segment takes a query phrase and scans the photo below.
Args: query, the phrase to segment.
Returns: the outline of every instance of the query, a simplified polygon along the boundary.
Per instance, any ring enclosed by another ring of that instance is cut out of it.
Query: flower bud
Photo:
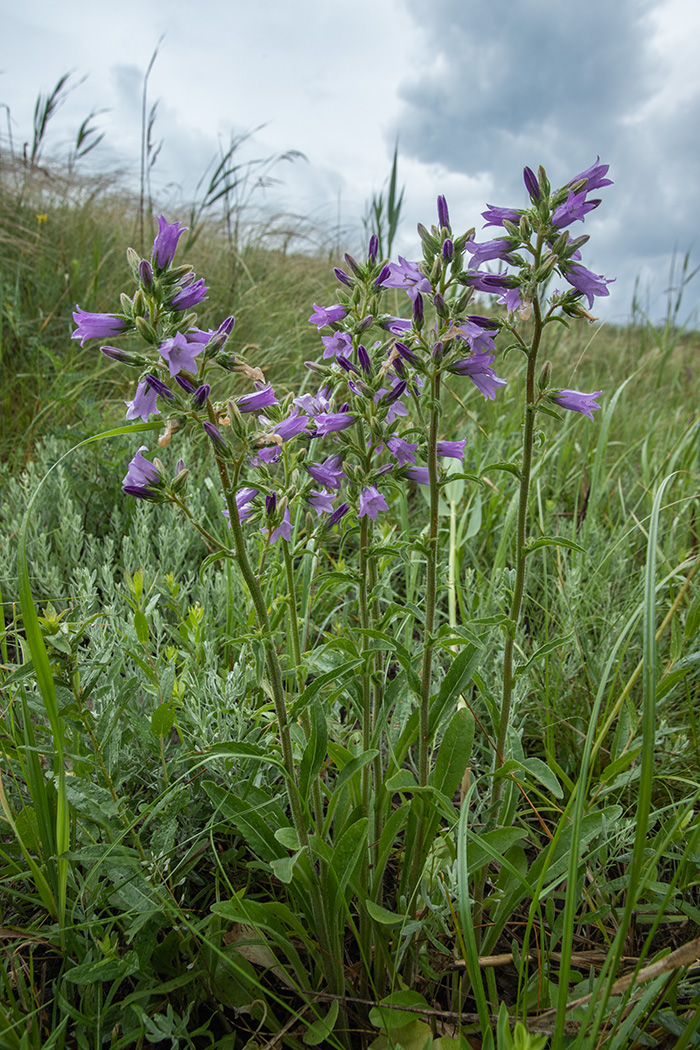
[[[423,225],[419,223],[417,228],[424,250],[430,258],[441,251],[441,244],[437,237],[430,233]]]
[[[193,382],[183,375],[178,374],[174,377],[179,386],[188,394],[192,394],[196,389]]]
[[[439,315],[443,318],[449,317],[449,309],[442,295],[439,292],[434,294],[434,306]]]
[[[304,363],[307,368],[313,372],[317,373],[326,378],[330,377],[331,373],[329,368],[313,361],[305,361]]]
[[[227,449],[227,444],[220,430],[213,424],[205,420],[202,425],[205,431],[211,440],[213,445],[221,449]]]
[[[551,186],[546,174],[544,167],[541,164],[538,169],[538,180],[542,196],[547,197],[550,195],[551,190]]]
[[[345,285],[350,288],[354,288],[354,283],[345,271],[338,267],[334,267],[333,272],[339,282]]]
[[[367,376],[371,375],[371,364],[369,355],[365,347],[360,344],[357,349],[358,362],[363,371]]]
[[[454,254],[454,244],[452,240],[448,238],[446,238],[442,246],[442,257],[444,261],[449,262],[452,258]]]
[[[103,346],[100,351],[110,359],[123,364],[142,367],[148,363],[148,359],[139,354],[119,348],[110,346]]]
[[[422,330],[424,322],[424,303],[422,294],[418,292],[413,304],[413,320],[414,326],[418,331]]]
[[[523,171],[523,178],[528,193],[533,203],[538,203],[541,198],[541,191],[536,177],[532,169],[526,166]]]
[[[201,409],[205,404],[209,396],[211,388],[209,384],[203,384],[196,389],[192,397],[192,407],[195,409]]]
[[[552,366],[551,361],[544,361],[538,380],[538,384],[540,391],[545,391],[549,386],[551,380]]]
[[[379,246],[378,238],[376,234],[372,234],[370,238],[368,250],[368,258],[370,263],[373,264],[376,262]]]
[[[174,400],[175,396],[168,386],[158,377],[152,374],[146,374],[145,379],[146,383],[160,396],[170,400]]]
[[[146,260],[141,260],[138,266],[138,274],[141,286],[147,290],[150,290],[153,284],[153,270],[151,264]]]
[[[275,511],[277,503],[277,497],[275,492],[274,492],[266,496],[265,503],[267,516],[269,517],[273,515]]]
[[[374,318],[372,315],[367,315],[357,324],[355,329],[355,333],[359,335],[372,325]]]
[[[144,341],[152,345],[159,345],[159,339],[152,325],[144,317],[138,316],[134,318],[134,320],[137,331]]]
[[[133,317],[133,305],[132,301],[125,293],[121,293],[120,298],[122,309],[123,314],[128,318]]]
[[[438,341],[432,346],[432,357],[433,361],[438,362],[442,359],[444,352],[444,342]]]
[[[181,493],[186,487],[190,472],[189,470],[185,468],[182,460],[179,459],[177,472],[170,485],[173,493]]]
[[[450,232],[450,223],[448,207],[444,196],[438,196],[437,201],[438,224],[440,228]]]
[[[140,258],[137,252],[129,246],[126,251],[127,262],[135,279],[139,280],[139,270]]]
[[[139,288],[136,292],[133,299],[133,312],[134,316],[146,316],[148,313],[148,308],[143,291]]]
[[[380,288],[385,280],[390,276],[391,272],[389,265],[384,265],[373,283],[375,288]]]

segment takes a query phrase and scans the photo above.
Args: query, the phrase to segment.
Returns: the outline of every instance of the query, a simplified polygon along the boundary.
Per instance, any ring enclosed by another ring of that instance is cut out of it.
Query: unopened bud
[[[153,272],[151,264],[146,260],[141,260],[138,267],[138,275],[142,286],[149,291],[153,284]]]
[[[211,388],[209,384],[203,384],[196,389],[192,397],[192,407],[195,409],[201,409],[205,404],[209,396]]]
[[[437,237],[430,233],[423,225],[419,223],[417,229],[419,235],[424,249],[430,257],[441,251],[441,244]]]
[[[146,316],[148,312],[148,308],[143,291],[139,288],[136,292],[133,299],[133,312],[134,316]]]
[[[100,351],[110,359],[123,364],[142,367],[148,363],[148,359],[139,354],[119,348],[110,346],[103,346]]]
[[[355,329],[355,334],[360,334],[372,325],[374,318],[372,315],[367,315],[358,323]]]
[[[434,294],[434,306],[439,315],[443,318],[447,318],[449,315],[449,309],[442,295],[439,292]]]
[[[132,301],[125,293],[121,293],[120,298],[122,309],[123,314],[128,318],[133,318],[133,305]]]
[[[551,361],[545,361],[542,367],[538,382],[539,389],[544,392],[549,386],[551,380],[552,366]]]
[[[159,340],[154,328],[144,317],[138,316],[134,318],[136,328],[139,334],[144,340],[146,342],[153,345],[158,345]]]
[[[414,326],[418,331],[422,330],[424,319],[424,301],[421,293],[417,293],[413,305],[413,320]]]
[[[137,252],[132,248],[128,246],[126,253],[127,261],[134,277],[137,281],[139,278],[139,270],[140,258]]]
[[[442,257],[444,261],[449,262],[452,258],[454,254],[454,244],[452,240],[448,238],[446,238],[443,243],[442,248]]]
[[[354,288],[354,283],[345,271],[338,267],[334,267],[333,272],[339,282],[350,288]]]
[[[171,483],[171,488],[174,493],[181,493],[186,487],[190,472],[190,471],[183,466],[177,473]],[[180,464],[183,461],[179,461]]]
[[[432,355],[433,361],[438,362],[441,360],[444,353],[444,343],[441,341],[437,341],[432,348]]]

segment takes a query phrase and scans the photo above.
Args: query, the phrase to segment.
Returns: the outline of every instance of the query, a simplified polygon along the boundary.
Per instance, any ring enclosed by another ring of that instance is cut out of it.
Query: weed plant
[[[130,254],[135,283],[119,314],[93,314],[118,298],[79,296],[78,335],[119,342],[111,358],[80,348],[85,383],[112,429],[59,435],[40,442],[24,471],[2,467],[1,674],[0,921],[9,946],[0,973],[1,1046],[361,1047],[384,1048],[692,1046],[700,1029],[698,752],[700,599],[697,585],[699,461],[697,342],[689,335],[661,347],[633,330],[608,331],[586,323],[579,288],[552,301],[535,237],[563,204],[582,208],[606,172],[595,166],[559,194],[526,168],[527,208],[500,218],[510,242],[496,246],[512,277],[476,313],[466,236],[455,236],[442,197],[420,269],[384,261],[372,239],[366,260],[348,260],[334,307],[313,309],[319,335],[280,285],[306,290],[316,266],[257,250],[245,258],[252,277],[235,303],[236,323],[216,326],[231,301],[211,288],[200,339],[181,345],[195,319],[170,305],[179,291],[197,295],[195,278],[172,261],[182,230],[162,220],[150,258]],[[133,451],[162,431],[170,468]],[[227,241],[211,238],[215,274],[225,268]],[[499,345],[517,344],[493,366],[487,342],[498,332]],[[347,351],[318,358],[321,333]],[[555,309],[571,316],[571,327],[542,323]],[[565,274],[572,248],[562,240],[556,265]],[[124,362],[135,364],[138,382],[115,377]],[[31,281],[19,238],[14,266]],[[387,418],[399,401],[418,416]],[[598,407],[581,390],[605,389]],[[408,286],[408,310],[393,307]],[[366,335],[368,314],[384,322]]]

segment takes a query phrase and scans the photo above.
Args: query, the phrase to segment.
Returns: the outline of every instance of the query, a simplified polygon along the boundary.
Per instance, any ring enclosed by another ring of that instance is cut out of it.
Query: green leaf
[[[557,636],[538,648],[530,657],[527,661],[516,668],[514,676],[516,679],[527,672],[534,663],[545,656],[554,651],[573,637],[573,632],[563,636]]]
[[[385,926],[392,927],[400,927],[405,925],[411,918],[407,915],[402,915],[394,913],[376,903],[370,899],[366,899],[365,904],[367,912],[373,920]]]
[[[466,708],[460,708],[454,714],[447,728],[440,746],[431,781],[434,786],[450,799],[460,785],[470,759],[475,729],[473,714]]]
[[[492,471],[497,470],[507,472],[515,476],[519,481],[521,477],[520,469],[513,464],[505,462],[496,462],[483,467],[481,471],[482,475],[487,474]]]
[[[318,1045],[328,1038],[332,1032],[338,1016],[339,1004],[336,999],[332,1004],[325,1018],[319,1019],[311,1024],[308,1028],[303,1037],[303,1041],[306,1045],[313,1046]]]
[[[171,704],[168,702],[160,705],[154,710],[151,716],[150,724],[153,735],[157,738],[163,738],[169,735],[172,729],[174,722],[174,712]]]
[[[391,994],[383,1000],[380,1005],[371,1009],[369,1013],[369,1022],[387,1032],[403,1028],[409,1024],[418,1020],[415,1013],[409,1013],[399,1007],[406,1007],[430,1009],[426,999],[416,991],[406,989]]]
[[[145,614],[140,610],[136,610],[134,614],[134,624],[138,640],[144,647],[148,644],[150,637],[150,633],[148,624]]]
[[[334,846],[332,854],[331,865],[337,877],[339,887],[342,892],[352,877],[366,843],[369,824],[368,818],[363,817],[348,828],[341,836],[339,840]]]
[[[562,537],[549,537],[545,536],[529,542],[525,546],[524,551],[528,554],[545,547],[563,547],[585,554],[587,553],[585,548],[580,544],[575,541]]]
[[[327,754],[327,727],[325,715],[319,703],[315,702],[310,709],[311,731],[299,767],[299,789],[302,800],[307,802],[311,789],[311,785],[320,772]]]
[[[538,758],[533,757],[520,760],[510,759],[495,771],[495,777],[509,777],[514,775],[517,780],[527,782],[528,778],[522,776],[523,773],[528,773],[542,784],[557,798],[562,797],[563,791],[555,774],[545,762]]]

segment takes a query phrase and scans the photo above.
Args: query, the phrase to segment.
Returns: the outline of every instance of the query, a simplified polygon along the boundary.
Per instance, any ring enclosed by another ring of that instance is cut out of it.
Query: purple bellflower
[[[197,370],[196,356],[204,350],[204,344],[199,340],[189,340],[185,334],[178,332],[171,338],[164,341],[159,348],[159,352],[168,365],[171,378],[176,376],[182,370],[194,374]]]
[[[404,476],[415,483],[422,485],[429,485],[430,481],[428,467],[411,466],[404,469]]]
[[[465,243],[465,250],[472,255],[471,264],[474,268],[479,269],[484,262],[490,261],[496,259],[510,261],[509,255],[513,250],[512,243],[509,238],[497,238],[480,244],[475,242],[472,237]]]
[[[133,400],[125,402],[127,408],[126,419],[130,421],[139,418],[144,422],[147,422],[151,414],[159,414],[159,410],[156,406],[157,396],[157,390],[144,379],[138,383],[135,395]]]
[[[524,211],[517,209],[510,208],[487,205],[487,210],[481,214],[487,220],[484,226],[499,226],[503,225],[504,220],[518,224]]]
[[[375,486],[366,486],[362,491],[360,495],[359,504],[358,517],[368,516],[372,521],[376,521],[379,512],[388,510],[388,505],[384,497]]]
[[[495,355],[481,353],[474,356],[456,361],[449,367],[449,371],[459,375],[467,375],[486,398],[491,400],[495,399],[497,388],[506,385],[506,380],[499,377],[491,366]]]
[[[151,486],[159,486],[162,482],[158,469],[141,454],[147,450],[147,446],[141,446],[129,464],[127,472],[122,481],[123,491],[138,498],[149,499],[157,498],[158,492]]]
[[[561,407],[571,411],[577,412],[585,415],[592,420],[593,416],[592,411],[600,409],[600,405],[596,402],[596,398],[601,397],[602,391],[590,393],[586,393],[574,390],[561,390],[552,397],[553,401]]]
[[[604,297],[610,295],[607,285],[613,283],[615,279],[607,279],[602,276],[597,276],[579,263],[570,263],[563,272],[564,279],[570,284],[581,294],[587,297],[589,309],[593,306],[594,297]]]
[[[337,413],[327,413],[315,416],[316,432],[318,436],[324,436],[330,433],[341,431],[350,427],[354,424],[355,418],[350,412],[341,412]]]
[[[158,232],[154,241],[152,258],[155,265],[160,271],[169,266],[173,259],[179,239],[186,230],[179,221],[169,225],[162,214],[158,220]]]
[[[188,310],[200,303],[205,299],[208,288],[204,283],[203,279],[196,280],[193,274],[188,274],[184,279],[175,286],[175,293],[171,298],[169,302],[169,307],[174,310],[183,311]]]
[[[339,490],[340,488],[341,479],[345,477],[342,467],[342,456],[339,454],[329,456],[323,463],[306,463],[306,468],[309,474],[320,484],[327,488]]]
[[[437,199],[438,226],[442,229],[450,230],[450,225],[449,212],[446,199],[442,194]]]
[[[236,492],[235,499],[239,516],[239,521],[242,522],[252,514],[254,509],[251,504],[254,499],[258,494],[258,490],[252,487],[245,487],[240,489]],[[229,521],[230,528],[230,517],[229,512],[226,508],[222,513]]]
[[[333,502],[334,496],[323,488],[321,491],[312,490],[311,494],[307,497],[307,502],[310,507],[316,511],[318,516],[325,513],[329,514],[333,514]]]
[[[437,456],[443,458],[454,458],[461,461],[463,459],[466,442],[466,439],[456,441],[437,441]]]
[[[346,311],[343,306],[336,304],[327,308],[321,307],[314,303],[314,312],[308,319],[310,323],[317,325],[318,330],[325,326],[341,320],[346,316]]]
[[[387,447],[391,453],[397,460],[400,467],[410,463],[415,463],[415,453],[418,448],[418,444],[409,443],[404,439],[397,436],[392,436],[386,440]]]
[[[269,543],[275,544],[280,537],[287,541],[291,540],[292,536],[292,526],[290,520],[289,508],[287,507],[284,512],[283,520],[275,529],[271,531],[265,528],[261,529],[263,533],[269,536]]]
[[[246,413],[257,412],[273,405],[280,404],[270,384],[265,385],[257,384],[257,388],[255,392],[238,398],[235,403],[238,409],[242,413]]]
[[[492,331],[487,331],[479,324],[467,318],[461,325],[456,326],[455,330],[458,334],[458,336],[466,341],[474,353],[495,353],[495,345]]]
[[[532,169],[526,166],[523,171],[523,177],[526,188],[533,203],[538,203],[541,198],[541,192],[538,180]]]
[[[404,289],[413,301],[419,293],[430,293],[432,289],[429,279],[419,270],[418,265],[399,256],[399,264],[392,263],[389,267],[391,273],[384,281],[384,287]]]
[[[554,210],[551,219],[552,225],[559,229],[563,228],[578,220],[583,221],[587,213],[595,209],[601,203],[600,199],[586,201],[586,189],[576,194],[570,190],[566,201]]]
[[[324,350],[323,355],[324,359],[344,355],[346,356],[352,352],[352,341],[350,335],[345,332],[335,332],[332,336],[321,336],[324,346]]]
[[[570,185],[585,179],[587,180],[587,184],[585,188],[586,194],[591,191],[608,185],[612,185],[612,180],[604,178],[609,169],[609,165],[600,165],[600,157],[598,156],[595,163],[572,179]]]
[[[307,426],[309,422],[309,417],[305,415],[300,414],[296,406],[289,415],[279,423],[272,424],[273,431],[284,443],[300,433],[307,430]]]
[[[92,338],[108,338],[116,335],[123,331],[126,326],[126,322],[124,318],[111,314],[87,312],[76,306],[76,310],[73,314],[73,319],[77,326],[71,337],[73,339],[80,339],[82,347],[86,341]]]

